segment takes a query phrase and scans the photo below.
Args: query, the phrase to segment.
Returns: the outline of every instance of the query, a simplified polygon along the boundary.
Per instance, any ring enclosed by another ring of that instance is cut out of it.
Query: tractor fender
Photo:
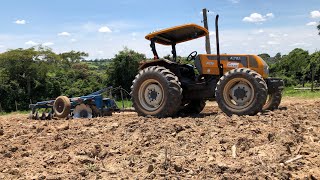
[[[151,66],[162,66],[168,68],[165,66],[174,66],[178,64],[176,63],[166,59],[156,59],[158,60],[147,61],[143,62],[139,67],[139,70],[141,70]]]
[[[179,77],[180,77],[180,74],[179,67],[178,63],[165,59],[156,59],[158,60],[147,61],[143,62],[139,67],[139,70],[142,70],[148,67],[153,66],[160,66],[164,67],[168,69],[172,72]]]

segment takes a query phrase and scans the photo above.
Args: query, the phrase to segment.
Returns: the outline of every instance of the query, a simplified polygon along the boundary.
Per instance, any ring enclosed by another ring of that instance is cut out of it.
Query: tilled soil
[[[139,117],[134,113],[117,113],[110,117],[75,120],[60,120],[42,121],[28,120],[26,115],[9,115],[0,117],[0,179],[141,179],[257,179],[320,179],[320,99],[314,100],[300,100],[295,98],[287,99],[282,103],[280,110],[262,113],[255,116],[237,116],[227,117],[220,111],[215,103],[210,102],[201,115],[194,117],[183,117],[159,119],[143,117]]]

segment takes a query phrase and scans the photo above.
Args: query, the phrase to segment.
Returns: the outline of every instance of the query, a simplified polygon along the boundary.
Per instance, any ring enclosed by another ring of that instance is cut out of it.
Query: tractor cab
[[[198,25],[194,24],[184,24],[186,25],[182,25],[169,28],[158,31],[153,32],[147,35],[145,38],[151,42],[150,46],[152,50],[154,57],[155,60],[159,59],[158,52],[157,54],[155,43],[162,44],[162,45],[171,46],[172,48],[173,61],[176,62],[176,56],[177,58],[176,49],[176,44],[184,42],[202,37],[208,35],[209,33],[207,29]],[[197,56],[197,52],[195,51],[188,56],[189,60],[191,60],[191,58],[195,58]]]

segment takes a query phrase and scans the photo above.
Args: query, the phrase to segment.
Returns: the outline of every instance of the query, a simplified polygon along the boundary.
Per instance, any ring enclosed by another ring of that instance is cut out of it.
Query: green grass
[[[125,100],[123,101],[124,105],[124,108],[131,108],[132,107],[132,103],[131,100]],[[123,105],[121,99],[120,101],[116,101],[117,106],[121,109],[122,109]]]
[[[13,112],[0,112],[0,116],[6,115],[17,114],[28,114],[31,112],[29,111],[17,111]]]
[[[316,98],[320,98],[320,93],[319,89],[318,91],[311,92],[311,90],[294,90],[294,87],[289,87],[285,88],[285,89],[283,93],[283,96],[288,97],[298,97],[308,99]]]

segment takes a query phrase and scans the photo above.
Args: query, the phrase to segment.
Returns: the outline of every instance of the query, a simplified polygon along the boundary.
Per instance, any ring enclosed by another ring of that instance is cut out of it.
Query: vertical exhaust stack
[[[215,23],[216,35],[216,43],[217,53],[217,57],[219,72],[220,77],[224,76],[223,75],[223,65],[221,63],[220,49],[219,36],[219,27],[218,25],[219,15],[216,15]]]
[[[204,26],[209,32],[208,25],[207,16],[207,12],[208,12],[206,8],[205,8],[202,10],[203,14],[203,20]],[[205,41],[206,50],[207,54],[211,54],[210,40],[210,36],[208,35],[207,34]]]

